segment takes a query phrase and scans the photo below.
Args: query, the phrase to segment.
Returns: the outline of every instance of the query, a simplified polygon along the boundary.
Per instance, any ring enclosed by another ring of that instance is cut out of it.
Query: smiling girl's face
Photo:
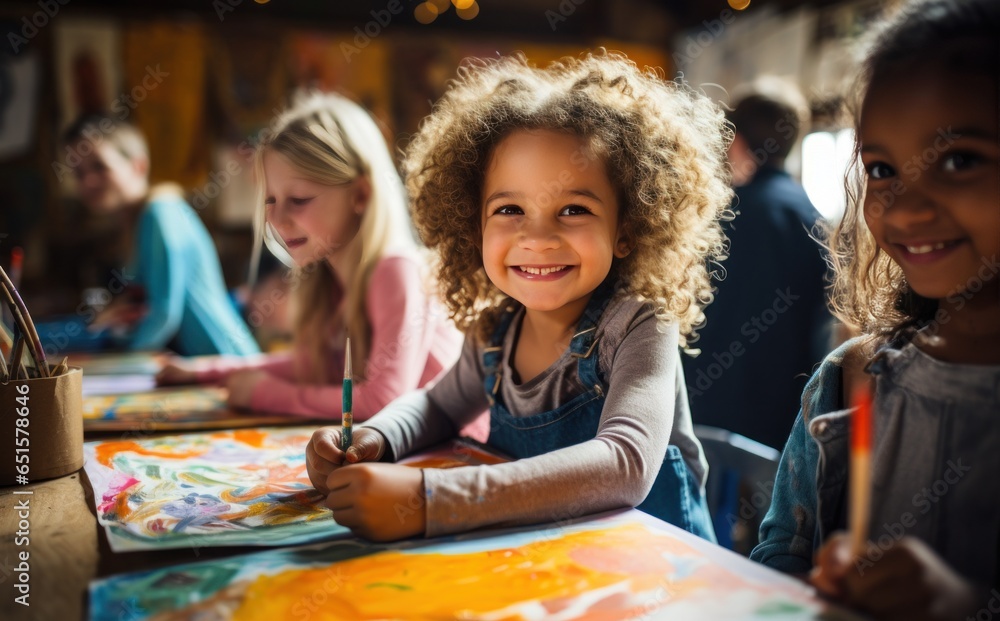
[[[263,163],[265,179],[265,218],[296,264],[302,267],[321,259],[328,259],[353,239],[358,231],[367,200],[367,186],[363,177],[343,185],[326,185],[307,179],[280,153],[269,151],[264,154]]]
[[[939,300],[958,293],[998,288],[995,266],[1000,259],[1000,138],[998,134],[997,82],[995,76],[950,72],[937,68],[914,74],[887,76],[875,81],[863,105],[859,133],[862,160],[868,178],[864,202],[865,220],[879,246],[901,267],[911,288],[921,296]]]
[[[522,303],[530,313],[546,313],[572,323],[583,311],[591,295],[609,273],[613,258],[626,256],[627,250],[619,233],[619,206],[615,190],[601,161],[583,156],[588,152],[585,141],[570,134],[539,130],[515,132],[497,144],[486,172],[483,193],[483,260],[487,276],[501,291]]]

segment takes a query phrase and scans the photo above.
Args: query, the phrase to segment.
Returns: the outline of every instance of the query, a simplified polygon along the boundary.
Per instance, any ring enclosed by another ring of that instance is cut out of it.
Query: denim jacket
[[[875,376],[873,471],[871,516],[867,557],[872,562],[903,536],[915,536],[928,544],[955,570],[981,585],[997,584],[1000,529],[1000,366],[949,364],[928,356],[912,344],[890,344],[880,349],[866,370]],[[843,357],[858,341],[849,341],[826,357],[803,391],[802,407],[781,458],[770,509],[762,523],[759,543],[750,558],[785,572],[804,573],[811,569],[814,553],[833,532],[847,527],[849,464],[849,423],[851,410],[843,407]]]

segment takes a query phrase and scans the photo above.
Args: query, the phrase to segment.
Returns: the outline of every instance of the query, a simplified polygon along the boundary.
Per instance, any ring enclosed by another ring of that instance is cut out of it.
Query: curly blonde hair
[[[496,145],[511,133],[522,130],[551,130],[579,136],[602,161],[619,198],[619,226],[632,252],[613,263],[611,276],[624,291],[655,304],[659,320],[678,324],[683,344],[694,337],[694,329],[704,321],[703,307],[713,299],[708,262],[724,259],[725,239],[718,221],[729,213],[732,193],[726,151],[733,134],[721,111],[706,97],[649,69],[643,71],[622,55],[602,51],[577,58],[567,57],[545,68],[532,67],[521,54],[492,60],[472,59],[464,64],[408,146],[403,164],[415,225],[426,247],[436,252],[437,276],[443,299],[457,325],[467,331],[476,326],[481,339],[491,331],[505,295],[487,279],[482,258],[482,191],[486,169]]]
[[[848,202],[842,221],[824,232],[835,277],[830,292],[830,308],[838,319],[866,337],[864,351],[871,355],[879,344],[901,337],[906,338],[935,319],[939,301],[920,296],[909,287],[902,269],[878,246],[865,221],[864,210],[867,176],[860,158],[860,131],[861,111],[871,86],[886,76],[909,72],[919,81],[934,63],[940,63],[949,70],[996,76],[1000,57],[995,33],[1000,24],[1000,6],[993,0],[917,0],[904,6],[872,31],[868,38],[866,55],[848,103],[855,129],[855,142],[852,160],[845,179]],[[891,203],[874,205],[875,209],[891,209]]]

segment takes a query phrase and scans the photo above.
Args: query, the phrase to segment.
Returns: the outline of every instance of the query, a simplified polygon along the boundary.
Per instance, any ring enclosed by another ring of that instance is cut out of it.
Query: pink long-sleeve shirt
[[[368,419],[397,397],[405,393],[429,385],[457,361],[462,347],[462,335],[453,327],[442,307],[425,293],[418,262],[412,257],[392,255],[382,258],[373,270],[366,298],[366,305],[371,331],[371,345],[363,380],[356,379],[353,388],[353,416],[358,422]],[[251,408],[258,411],[282,413],[312,418],[340,418],[341,408],[344,350],[338,347],[330,349],[326,363],[329,383],[317,384],[299,381],[295,370],[308,364],[307,351],[299,349],[287,354],[260,357],[249,362],[245,359],[216,359],[197,371],[197,380],[202,383],[223,381],[233,370],[263,370],[268,374],[254,386],[251,399]]]

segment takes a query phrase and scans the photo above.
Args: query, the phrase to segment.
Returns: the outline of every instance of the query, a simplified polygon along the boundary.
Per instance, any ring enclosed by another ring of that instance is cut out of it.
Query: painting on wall
[[[60,108],[59,123],[60,131],[82,115],[103,113],[108,111],[117,116],[121,109],[121,90],[123,69],[121,63],[121,27],[115,20],[95,18],[79,19],[61,16],[58,20],[54,20],[54,60],[57,91]]]
[[[39,95],[39,88],[41,73],[41,62],[38,54],[27,52],[18,56],[6,55],[0,56],[0,160],[26,155],[32,146]]]

